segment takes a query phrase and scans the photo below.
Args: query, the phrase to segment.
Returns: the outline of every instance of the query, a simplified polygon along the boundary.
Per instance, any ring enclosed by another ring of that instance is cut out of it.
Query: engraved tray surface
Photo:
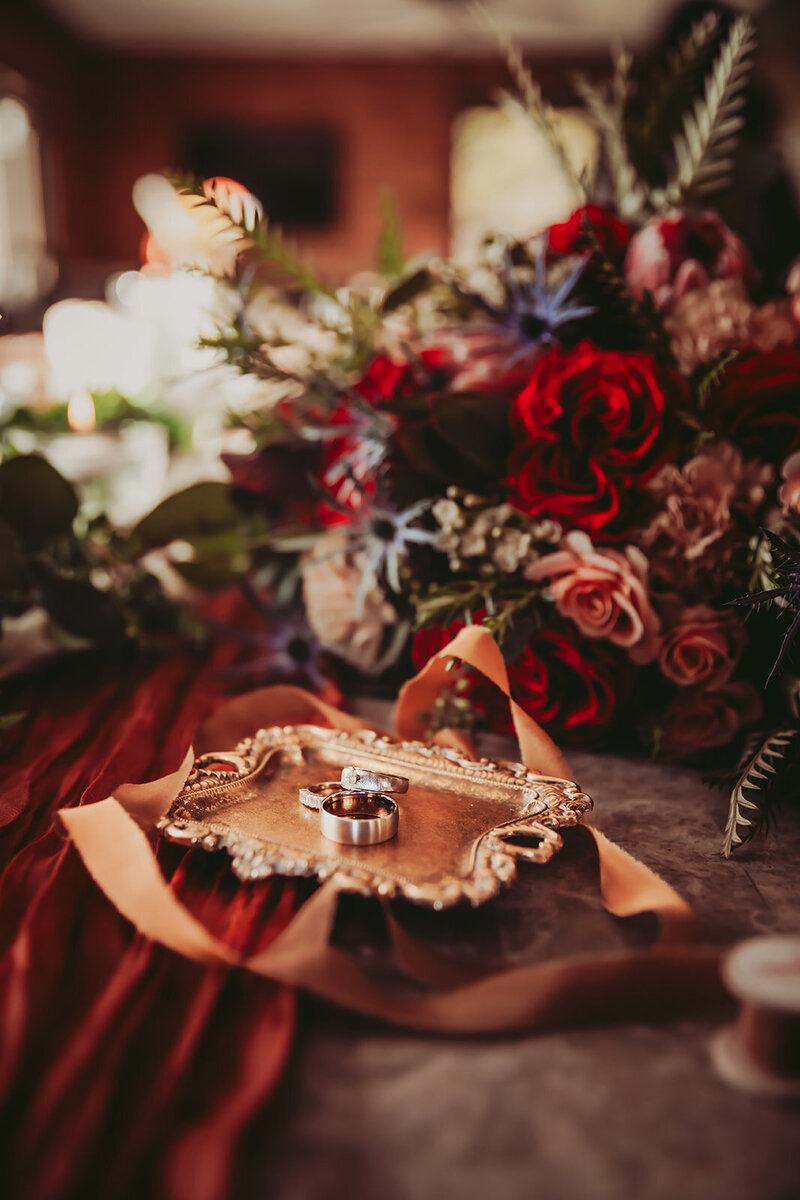
[[[572,781],[537,777],[520,764],[468,760],[452,749],[413,742],[400,742],[370,730],[340,731],[305,725],[264,728],[238,744],[235,750],[204,754],[197,759],[185,785],[159,827],[168,839],[230,853],[235,874],[243,881],[258,880],[274,874],[335,878],[344,887],[370,894],[403,897],[438,909],[466,900],[475,905],[488,900],[515,875],[517,860],[548,862],[561,846],[558,828],[578,823],[592,802]],[[319,814],[301,804],[297,792],[302,786],[338,778],[343,767],[350,764],[408,776],[409,792],[399,797],[400,823],[396,838],[373,846],[342,846],[326,840],[319,831]]]

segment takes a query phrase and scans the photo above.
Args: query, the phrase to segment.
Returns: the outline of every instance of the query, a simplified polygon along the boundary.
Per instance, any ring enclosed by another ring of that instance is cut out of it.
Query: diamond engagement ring
[[[409,781],[406,777],[381,773],[350,765],[344,768],[341,774],[341,786],[345,789],[387,794],[400,794],[408,791]]]
[[[337,782],[325,782],[299,788],[299,798],[305,807],[318,811],[322,802],[326,797],[342,792],[342,783]]]
[[[320,809],[320,831],[324,837],[339,844],[356,845],[373,845],[389,840],[396,835],[399,822],[398,805],[389,797],[376,791],[347,791],[341,790],[321,800]]]

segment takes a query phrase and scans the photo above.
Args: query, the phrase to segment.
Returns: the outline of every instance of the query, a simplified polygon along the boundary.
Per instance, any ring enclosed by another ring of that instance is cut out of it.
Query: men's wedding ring
[[[400,794],[408,791],[409,780],[405,777],[381,773],[354,766],[347,766],[341,772],[341,786],[346,789],[357,790],[379,793]]]
[[[299,788],[299,798],[305,807],[318,811],[323,800],[327,797],[342,791],[342,786],[340,782],[325,782]]]
[[[373,791],[340,791],[322,799],[320,807],[320,831],[324,837],[339,844],[354,845],[373,845],[389,840],[396,835],[399,822],[398,806],[389,796]]]

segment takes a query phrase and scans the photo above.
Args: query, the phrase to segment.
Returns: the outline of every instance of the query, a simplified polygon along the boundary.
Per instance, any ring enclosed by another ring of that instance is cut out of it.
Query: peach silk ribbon
[[[722,997],[717,952],[693,945],[697,926],[691,909],[667,883],[596,830],[589,830],[598,848],[602,904],[618,918],[652,911],[660,920],[660,938],[651,948],[553,960],[532,966],[484,969],[462,965],[431,950],[402,929],[385,904],[395,961],[424,991],[391,986],[370,976],[347,952],[330,944],[340,888],[331,879],[308,899],[278,938],[256,956],[244,957],[210,933],[180,901],[162,876],[147,834],[177,796],[193,763],[193,749],[174,773],[152,783],[123,786],[106,800],[60,811],[61,818],[91,876],[114,905],[141,933],[188,957],[204,963],[243,968],[289,986],[301,988],[335,1004],[398,1026],[456,1034],[543,1030],[612,1021],[652,1019],[697,1009]],[[359,729],[362,724],[298,688],[280,686],[261,690],[229,702],[199,730],[197,752],[233,745],[242,737],[265,725],[307,722]],[[448,661],[455,657],[479,670],[509,696],[508,675],[496,643],[484,629],[465,628],[400,690],[396,730],[402,738],[425,738],[425,716],[445,681]],[[548,736],[513,700],[509,702],[524,764],[539,775],[571,778],[566,761]]]

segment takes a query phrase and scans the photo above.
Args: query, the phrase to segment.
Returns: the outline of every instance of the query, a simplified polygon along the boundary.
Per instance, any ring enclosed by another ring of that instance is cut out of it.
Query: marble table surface
[[[708,1041],[730,1012],[650,1026],[634,1025],[497,1039],[438,1038],[389,1030],[306,999],[293,1065],[254,1153],[247,1194],[291,1200],[486,1200],[629,1200],[793,1200],[800,1195],[800,1109],[758,1100],[731,1089],[717,1077],[709,1060]],[[591,822],[666,878],[695,906],[710,942],[725,946],[746,935],[800,929],[800,821],[787,814],[777,832],[725,862],[719,852],[727,798],[708,789],[692,770],[581,752],[570,756],[575,775],[596,802]],[[477,944],[521,962],[613,944],[620,934],[569,868],[551,885],[536,866],[526,866],[501,900],[468,914],[402,914],[416,931],[466,949]]]

